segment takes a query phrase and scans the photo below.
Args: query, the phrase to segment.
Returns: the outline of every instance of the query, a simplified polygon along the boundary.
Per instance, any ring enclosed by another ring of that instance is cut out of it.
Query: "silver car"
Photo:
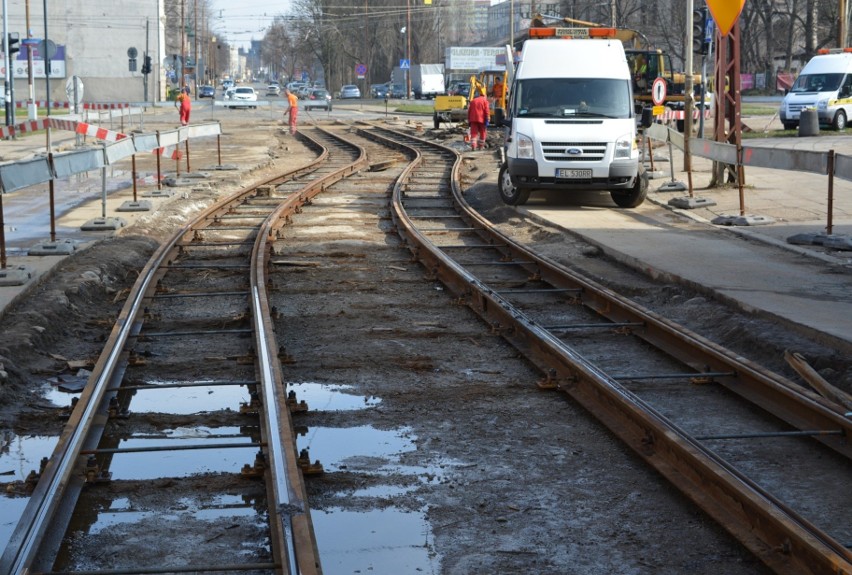
[[[360,89],[355,85],[345,85],[341,87],[340,94],[340,99],[356,99],[361,98]]]

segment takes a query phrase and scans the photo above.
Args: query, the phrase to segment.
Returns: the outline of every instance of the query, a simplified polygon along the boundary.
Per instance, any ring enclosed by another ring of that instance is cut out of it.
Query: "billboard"
[[[505,48],[495,47],[449,47],[445,49],[445,70],[478,70],[482,68],[492,68],[497,65],[496,60],[497,56],[502,54],[505,55]]]

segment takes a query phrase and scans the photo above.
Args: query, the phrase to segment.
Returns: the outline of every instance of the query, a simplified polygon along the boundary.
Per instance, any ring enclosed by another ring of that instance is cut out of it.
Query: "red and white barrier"
[[[0,137],[5,138],[13,137],[18,134],[29,133],[46,129],[50,120],[46,119],[47,118],[37,120],[24,122],[13,126],[4,127],[0,128]]]
[[[663,114],[657,115],[655,119],[664,121],[677,120],[685,120],[685,110],[676,110],[666,109]],[[709,119],[711,116],[710,108],[704,110],[704,115],[705,119]],[[698,110],[693,110],[693,119],[698,119],[700,115]]]

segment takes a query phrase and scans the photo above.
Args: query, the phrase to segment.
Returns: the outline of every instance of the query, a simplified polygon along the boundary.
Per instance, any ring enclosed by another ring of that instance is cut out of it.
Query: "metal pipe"
[[[216,449],[235,448],[252,448],[265,447],[267,443],[261,442],[253,442],[237,444],[221,443],[206,445],[195,445],[173,446],[169,447],[163,446],[143,447],[121,448],[101,448],[93,450],[82,450],[79,454],[86,455],[130,453],[149,452],[178,451],[187,450]]]

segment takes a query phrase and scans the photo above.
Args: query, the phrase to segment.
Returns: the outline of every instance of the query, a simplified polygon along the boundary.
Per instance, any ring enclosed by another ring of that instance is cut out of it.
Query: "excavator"
[[[452,122],[459,123],[467,121],[467,108],[469,103],[480,90],[484,90],[489,101],[490,109],[490,123],[494,123],[505,116],[507,98],[511,77],[505,66],[496,66],[492,68],[483,68],[476,74],[470,76],[469,81],[470,88],[469,93],[435,97],[433,119],[434,128],[439,129],[441,122]],[[503,85],[502,93],[497,97],[493,97],[493,88],[498,77]]]

